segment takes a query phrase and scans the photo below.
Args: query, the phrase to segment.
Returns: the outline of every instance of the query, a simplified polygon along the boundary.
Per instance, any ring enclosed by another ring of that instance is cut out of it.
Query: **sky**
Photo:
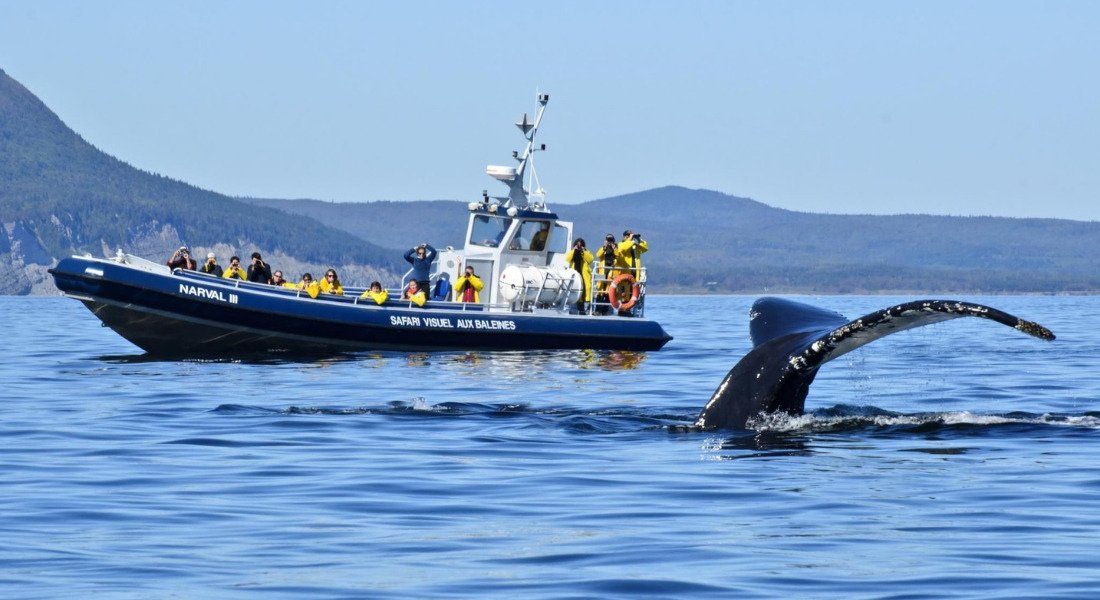
[[[552,94],[539,138],[549,149],[538,157],[538,172],[551,204],[579,202],[666,185],[713,189],[794,210],[836,213],[920,213],[1100,219],[1100,2],[438,2],[68,2],[0,0],[0,67],[35,93],[70,126],[98,147],[138,167],[231,195],[334,200],[476,199],[484,189],[503,194],[506,188],[484,175],[486,164],[508,164],[523,140],[512,122],[534,109],[536,90]]]

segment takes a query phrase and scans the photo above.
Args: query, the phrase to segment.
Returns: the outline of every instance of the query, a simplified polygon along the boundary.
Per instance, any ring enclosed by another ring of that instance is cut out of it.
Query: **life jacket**
[[[319,285],[320,291],[328,294],[341,295],[344,293],[343,288],[338,279],[335,279],[335,284],[329,284],[327,279],[321,279]]]
[[[362,299],[371,299],[378,305],[384,304],[388,299],[388,290],[383,289],[377,292],[369,290],[362,293],[359,298]]]

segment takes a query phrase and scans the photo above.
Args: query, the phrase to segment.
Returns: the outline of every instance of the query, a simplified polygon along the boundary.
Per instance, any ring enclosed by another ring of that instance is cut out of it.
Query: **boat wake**
[[[867,430],[876,430],[919,433],[949,430],[961,432],[986,429],[1011,428],[1037,429],[1056,428],[1100,429],[1100,412],[1087,412],[1079,415],[1047,413],[1037,414],[1018,411],[1006,413],[979,413],[968,411],[955,411],[912,413],[898,413],[872,407],[861,407],[846,405],[837,405],[829,408],[820,409],[800,415],[781,413],[760,414],[748,420],[748,430],[756,432],[789,433],[828,433]]]
[[[1100,411],[1080,414],[1030,413],[1025,412],[989,413],[958,411],[899,413],[874,407],[839,404],[800,415],[781,413],[762,413],[750,419],[741,435],[734,434],[731,439],[764,435],[775,437],[846,433],[880,436],[926,436],[930,434],[965,436],[980,436],[1001,433],[1045,435],[1063,432],[1100,430]],[[401,419],[415,419],[514,420],[518,428],[563,429],[575,433],[613,434],[662,431],[678,434],[701,433],[701,429],[692,425],[693,413],[626,408],[587,410],[564,406],[554,407],[536,407],[526,404],[507,403],[503,404],[448,402],[432,404],[421,397],[408,401],[396,401],[380,406],[337,407],[331,406],[294,406],[278,409],[236,404],[222,404],[211,412],[232,416],[340,416],[371,415]]]

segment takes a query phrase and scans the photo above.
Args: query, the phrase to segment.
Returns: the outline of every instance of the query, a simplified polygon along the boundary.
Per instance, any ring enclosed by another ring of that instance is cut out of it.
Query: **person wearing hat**
[[[196,270],[196,262],[191,258],[189,250],[186,246],[181,246],[172,256],[167,262],[167,266],[172,270],[179,269]]]
[[[207,254],[207,260],[200,269],[201,272],[212,275],[216,277],[221,277],[223,273],[222,267],[217,263],[215,254],[211,252]]]

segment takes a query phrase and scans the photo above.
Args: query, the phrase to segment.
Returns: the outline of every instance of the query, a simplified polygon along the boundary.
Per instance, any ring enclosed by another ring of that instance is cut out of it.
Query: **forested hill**
[[[1100,291],[1100,223],[1064,220],[912,215],[877,216],[820,214],[789,211],[713,191],[671,186],[577,204],[552,204],[560,215],[575,222],[576,229],[593,247],[607,231],[619,235],[626,226],[641,231],[652,249],[647,255],[654,289],[756,292],[773,291],[840,293],[893,291],[914,292],[1055,292]],[[440,244],[460,245],[466,220],[465,202],[455,201],[335,203],[301,200],[252,200],[307,215],[383,246],[402,248],[424,239]]]
[[[166,177],[139,170],[95,148],[70,129],[30,91],[0,70],[0,224],[0,293],[23,293],[46,290],[51,286],[45,271],[57,258],[77,252],[112,253],[119,247],[159,261],[182,242],[202,249],[215,247],[223,253],[259,250],[298,267],[330,265],[360,268],[365,276],[388,274],[396,264],[393,254],[352,235],[310,219],[269,208],[258,207]]]

